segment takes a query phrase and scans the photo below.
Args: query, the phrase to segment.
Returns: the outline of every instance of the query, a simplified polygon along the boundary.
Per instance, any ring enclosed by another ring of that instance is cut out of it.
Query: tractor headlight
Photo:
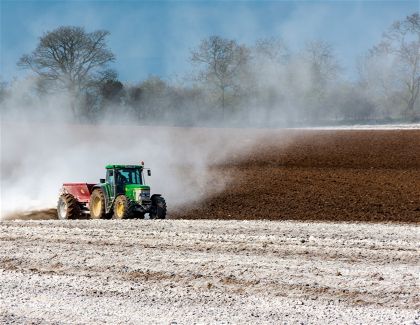
[[[142,191],[141,193],[141,197],[144,198],[146,198],[150,196],[150,192],[148,191]]]
[[[140,189],[136,191],[136,201],[140,204],[141,204],[145,201],[150,201],[150,190],[142,190]]]
[[[150,195],[150,191],[148,190],[144,191],[142,190],[140,194],[140,196],[142,200],[146,200],[149,199]]]

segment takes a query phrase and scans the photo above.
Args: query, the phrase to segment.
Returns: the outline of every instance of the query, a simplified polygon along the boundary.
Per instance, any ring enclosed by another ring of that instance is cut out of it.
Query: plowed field
[[[284,219],[305,220],[366,221],[387,221],[420,222],[420,130],[335,130],[328,131],[308,130],[273,132],[267,133],[256,150],[249,155],[214,166],[215,171],[223,175],[230,175],[232,181],[223,192],[211,197],[192,208],[173,214],[173,218],[202,219],[263,219],[280,220]],[[290,139],[285,146],[284,138]]]

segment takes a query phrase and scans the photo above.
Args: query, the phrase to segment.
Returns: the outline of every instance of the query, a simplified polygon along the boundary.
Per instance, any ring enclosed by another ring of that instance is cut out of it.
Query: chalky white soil
[[[382,324],[418,324],[420,304],[419,283],[419,229],[416,225],[393,224],[247,221],[132,220],[128,221],[100,220],[61,221],[55,220],[38,221],[0,221],[0,323],[65,324],[190,324],[194,323],[347,324],[367,323]]]

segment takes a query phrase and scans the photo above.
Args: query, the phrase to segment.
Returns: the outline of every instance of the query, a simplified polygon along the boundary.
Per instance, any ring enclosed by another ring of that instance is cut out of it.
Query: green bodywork
[[[129,198],[134,201],[136,200],[135,194],[135,190],[141,189],[139,190],[147,191],[147,189],[150,193],[150,186],[146,185],[131,184],[129,185],[125,185],[125,195]]]
[[[145,184],[144,183],[144,177],[143,172],[145,168],[141,165],[118,165],[112,164],[105,167],[107,171],[105,182],[102,182],[94,186],[94,188],[99,188],[103,191],[105,198],[106,211],[107,213],[112,209],[115,198],[119,195],[124,195],[136,203],[145,210],[149,209],[151,204],[150,197],[150,186]],[[131,181],[119,182],[115,182],[115,179],[120,179],[118,175],[122,174],[131,177],[124,177],[125,181],[131,179]]]

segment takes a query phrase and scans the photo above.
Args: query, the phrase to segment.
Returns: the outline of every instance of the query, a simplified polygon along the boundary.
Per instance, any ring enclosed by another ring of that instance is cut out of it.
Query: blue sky
[[[40,1],[0,0],[0,56],[0,79],[10,80],[14,77],[21,77],[28,73],[16,67],[16,63],[21,55],[33,50],[42,34],[61,25],[71,25],[84,26],[86,30],[105,29],[110,31],[109,46],[116,55],[117,61],[113,66],[118,72],[121,80],[135,83],[152,74],[171,79],[183,75],[191,69],[188,61],[190,50],[198,45],[201,39],[215,34],[234,39],[242,43],[251,44],[259,38],[282,37],[293,50],[297,50],[310,40],[321,39],[329,42],[335,47],[335,51],[348,76],[355,76],[355,59],[380,40],[382,32],[393,22],[419,10],[419,0],[403,1],[146,1],[57,1]]]

